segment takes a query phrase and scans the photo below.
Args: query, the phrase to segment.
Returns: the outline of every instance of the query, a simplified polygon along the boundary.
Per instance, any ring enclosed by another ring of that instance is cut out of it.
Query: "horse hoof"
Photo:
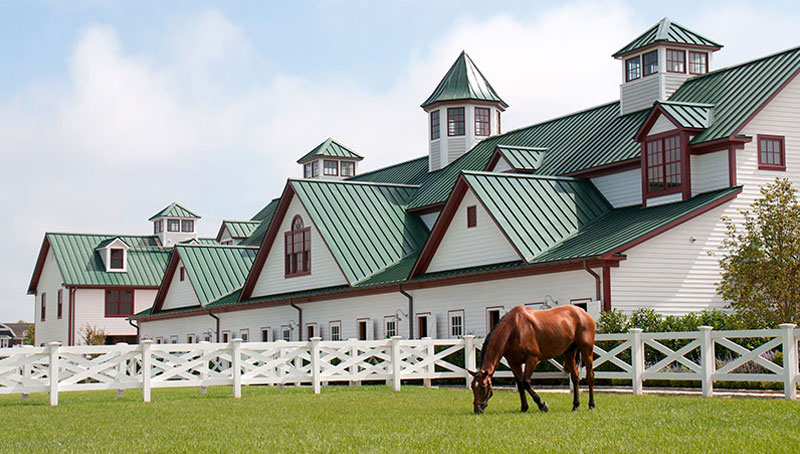
[[[595,405],[589,405],[589,409],[590,411],[595,409]]]
[[[528,412],[528,409],[530,409],[526,406],[521,408],[521,412],[524,413]]]
[[[547,404],[545,403],[543,403],[539,408],[541,412],[547,413],[549,410],[549,408]]]
[[[578,405],[574,405],[572,409],[573,412],[578,410],[579,408],[579,406]]]

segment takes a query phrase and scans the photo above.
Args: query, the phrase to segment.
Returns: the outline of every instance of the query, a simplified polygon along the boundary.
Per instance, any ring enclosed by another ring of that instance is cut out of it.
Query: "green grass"
[[[317,397],[307,388],[244,387],[242,400],[232,399],[230,387],[210,388],[205,396],[196,389],[153,390],[151,403],[141,403],[141,393],[129,389],[124,398],[117,399],[112,392],[84,392],[60,393],[60,406],[49,408],[46,394],[35,394],[25,403],[16,395],[0,396],[0,452],[23,452],[234,452],[241,453],[282,452],[567,452],[797,452],[800,441],[800,403],[775,400],[597,394],[597,409],[591,412],[586,409],[587,394],[583,392],[581,411],[572,413],[570,394],[541,393],[551,408],[546,415],[535,410],[534,404],[528,414],[520,414],[517,392],[496,390],[485,415],[472,415],[471,392],[463,389],[430,389],[406,386],[398,394],[383,386],[365,386],[360,388],[328,387]]]

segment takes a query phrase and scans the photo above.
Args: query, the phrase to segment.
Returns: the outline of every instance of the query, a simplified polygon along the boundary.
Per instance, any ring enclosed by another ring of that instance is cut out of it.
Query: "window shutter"
[[[472,205],[474,206],[468,206],[467,209],[467,227],[469,228],[476,227],[477,223],[477,213],[476,206]]]
[[[428,337],[434,339],[438,338],[437,333],[437,329],[436,316],[432,314],[427,316],[427,325]]]
[[[367,340],[374,340],[374,324],[372,320],[367,318],[366,323],[366,334]]]

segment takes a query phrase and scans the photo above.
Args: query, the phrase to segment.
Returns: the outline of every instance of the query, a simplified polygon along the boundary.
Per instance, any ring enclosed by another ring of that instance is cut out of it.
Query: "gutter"
[[[413,296],[409,294],[403,290],[402,285],[399,285],[398,288],[399,293],[406,297],[408,300],[409,335],[409,339],[414,339],[414,321]]]
[[[136,331],[137,343],[139,343],[140,335],[140,329],[138,323],[134,324],[132,319],[127,319],[128,323],[135,328],[136,328]]]
[[[208,315],[216,320],[216,342],[220,342],[220,321],[219,317],[212,313],[211,310],[208,310]]]
[[[594,277],[595,281],[596,293],[595,299],[600,302],[601,298],[601,280],[600,276],[589,267],[587,261],[583,261],[584,270],[585,270]]]
[[[303,332],[302,331],[303,327],[302,322],[303,324],[303,313],[302,308],[298,306],[294,303],[292,299],[290,299],[290,306],[294,308],[298,311],[298,324],[299,328],[298,341],[302,341]]]

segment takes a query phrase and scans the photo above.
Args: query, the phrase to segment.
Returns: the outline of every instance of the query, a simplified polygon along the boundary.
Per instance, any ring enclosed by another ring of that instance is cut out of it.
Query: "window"
[[[154,222],[154,234],[158,234],[162,232],[163,232],[163,220],[158,220]]]
[[[463,136],[465,133],[465,110],[463,106],[458,108],[447,108],[448,118],[448,136]]]
[[[310,227],[305,228],[301,217],[297,214],[292,221],[292,230],[285,233],[285,276],[290,277],[310,274],[310,246],[311,240]]]
[[[430,113],[430,116],[431,140],[440,139],[440,110],[435,111]]]
[[[105,317],[113,317],[128,316],[133,314],[134,299],[133,290],[131,289],[106,289],[105,306]]]
[[[501,114],[498,110],[497,115],[497,133],[500,134],[501,132]]]
[[[320,163],[319,161],[315,161],[311,163],[312,172],[311,170],[311,177],[314,178],[318,177],[320,175],[320,171],[319,167]]]
[[[204,333],[204,341],[206,342],[210,342],[212,338],[212,333],[209,331],[208,331]]]
[[[249,340],[249,329],[241,329],[239,334],[239,338],[244,342],[248,342]]]
[[[163,338],[161,337],[157,337],[156,340],[156,344],[162,344],[163,342]]]
[[[46,293],[42,293],[40,303],[40,317],[41,321],[45,321],[46,319]]]
[[[167,220],[167,228],[168,232],[179,232],[180,230],[180,220],[176,219],[171,219]]]
[[[342,340],[341,335],[341,321],[331,321],[329,324],[330,340],[335,341]]]
[[[698,74],[705,74],[708,70],[708,64],[707,53],[703,52],[697,52],[689,51],[689,73],[697,75]]]
[[[283,325],[281,331],[282,329],[282,339],[285,341],[291,341],[291,327],[287,325]]]
[[[658,51],[656,50],[642,55],[643,63],[643,74],[645,77],[654,74],[658,72]]]
[[[338,167],[338,161],[332,160],[324,160],[324,175],[329,176],[339,176]]]
[[[387,316],[384,318],[385,336],[386,338],[390,338],[398,335],[397,330],[397,320],[395,316]]]
[[[419,314],[417,316],[418,334],[418,338],[423,338],[431,336],[428,331],[428,316],[431,314]]]
[[[647,191],[650,193],[669,192],[673,192],[681,186],[682,175],[681,174],[681,160],[680,137],[678,134],[664,138],[647,141],[646,145],[647,149],[646,157],[647,175]]]
[[[487,309],[487,327],[488,329],[487,334],[493,330],[499,322],[501,318],[500,314],[501,314],[502,307],[492,307]]]
[[[7,338],[1,338],[0,341],[0,348],[6,348],[10,346],[9,342],[11,341]]]
[[[187,337],[187,343],[191,343],[190,344],[198,342],[197,341],[197,337],[193,334],[188,334]]]
[[[307,339],[309,340],[313,337],[315,337],[316,325],[314,324],[308,324],[306,325],[307,333]]]
[[[341,161],[340,165],[341,175],[343,177],[352,177],[355,173],[355,163],[351,161]]]
[[[578,307],[584,310],[584,311],[588,311],[588,303],[592,301],[592,299],[590,298],[582,298],[578,299],[572,299],[570,300],[570,304]]]
[[[368,320],[358,320],[358,339],[361,340],[368,340]]]
[[[467,209],[467,228],[472,228],[477,226],[477,219],[476,206],[474,205],[472,206],[468,206]]]
[[[305,164],[304,165],[304,178],[311,178],[312,176],[312,167],[311,163],[307,163]]]
[[[170,343],[173,344],[177,344],[178,342],[178,336],[176,335],[172,335],[170,339]]]
[[[124,249],[110,249],[110,264],[109,269],[115,269],[119,270],[124,269]]]
[[[641,57],[637,56],[626,60],[626,81],[630,81],[638,79],[641,77]]]
[[[194,221],[192,220],[182,220],[181,223],[181,231],[186,233],[190,233],[194,232]]]
[[[185,269],[186,268],[182,267],[180,269],[180,280],[181,282],[185,280]]]
[[[475,136],[488,136],[490,133],[490,108],[485,108],[477,107],[474,109],[475,117]]]
[[[455,338],[460,337],[464,335],[464,310],[457,310],[448,312],[448,317],[450,325],[450,337]]]
[[[261,341],[264,342],[268,342],[272,341],[272,337],[271,328],[267,327],[265,328],[261,328]]]
[[[230,331],[223,331],[222,334],[222,338],[221,342],[226,343],[230,341]]]
[[[685,64],[686,54],[684,50],[668,49],[666,51],[666,68],[667,72],[678,73],[685,73]]]
[[[62,318],[63,302],[63,290],[59,289],[57,293],[57,318],[60,319]]]
[[[784,137],[780,136],[758,135],[758,157],[759,169],[768,170],[777,170],[782,171],[786,170],[785,158]]]

